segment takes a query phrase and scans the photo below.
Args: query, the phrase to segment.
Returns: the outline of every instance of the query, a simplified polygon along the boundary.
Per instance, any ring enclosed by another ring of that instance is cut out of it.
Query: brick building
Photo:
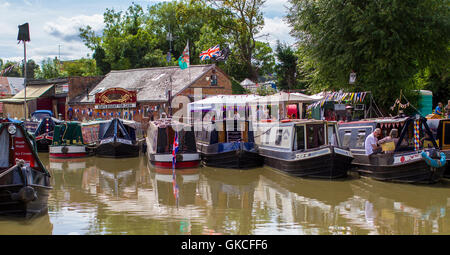
[[[191,103],[194,99],[194,93],[195,89],[200,89],[204,99],[205,95],[232,94],[232,86],[231,81],[227,74],[215,65],[210,65],[192,65],[188,68],[183,70],[177,66],[134,69],[127,70],[113,71],[107,74],[103,80],[89,90],[74,97],[69,100],[69,105],[72,109],[74,114],[72,119],[81,120],[86,120],[98,118],[125,117],[142,122],[145,126],[150,119],[156,119],[160,117],[161,113],[169,114],[169,97],[174,98],[179,95],[187,96]],[[95,100],[95,94],[114,88],[120,88],[132,91],[136,91],[137,99],[136,106],[127,108],[101,109],[96,109]]]
[[[67,102],[72,98],[100,82],[105,77],[101,76],[97,76],[95,77],[73,77],[53,79],[43,80],[28,80],[26,89],[27,111],[28,118],[35,110],[50,110],[54,113],[54,117],[65,119],[67,111]],[[11,98],[0,100],[3,105],[3,109],[4,113],[8,113],[11,117],[16,117],[20,119],[24,117],[24,108],[25,90],[23,89]]]

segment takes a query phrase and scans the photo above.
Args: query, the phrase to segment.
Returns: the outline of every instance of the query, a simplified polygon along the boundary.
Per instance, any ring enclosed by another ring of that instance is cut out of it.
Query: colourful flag
[[[190,63],[189,58],[189,42],[187,42],[187,44],[181,56],[179,57],[178,62],[181,69],[185,69],[188,68]]]
[[[217,45],[215,46],[210,48],[206,51],[202,51],[202,53],[200,55],[200,59],[203,60],[212,59],[214,57],[218,56],[220,52],[220,48],[219,45]]]

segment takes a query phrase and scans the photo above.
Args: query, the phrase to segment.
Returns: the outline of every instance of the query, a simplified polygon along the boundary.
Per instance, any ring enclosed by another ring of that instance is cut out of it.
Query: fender
[[[430,158],[424,150],[421,154],[422,157],[428,165],[432,167],[437,168],[443,167],[446,163],[446,157],[444,153],[442,152],[440,152],[440,160],[437,160]]]

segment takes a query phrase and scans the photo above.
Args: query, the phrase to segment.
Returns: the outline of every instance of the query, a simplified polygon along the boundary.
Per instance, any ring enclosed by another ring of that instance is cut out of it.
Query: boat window
[[[296,130],[295,128],[296,134],[296,150],[304,150],[305,148],[305,135],[304,126],[296,126]]]
[[[444,133],[444,137],[443,144],[448,145],[450,145],[450,123],[444,123],[443,126]]]
[[[271,129],[270,127],[265,133],[265,143],[268,144],[270,143],[270,139]]]
[[[358,130],[358,133],[356,141],[356,147],[359,148],[364,148],[365,144],[366,132],[365,130]]]
[[[328,144],[335,146],[337,146],[338,145],[337,140],[336,130],[334,125],[328,125],[327,128],[327,132]]]
[[[277,132],[276,140],[275,141],[275,145],[280,145],[282,140],[282,135],[283,131],[282,129],[278,129]]]
[[[343,148],[344,147],[348,147],[350,146],[351,136],[351,130],[346,130],[348,131],[345,131],[342,143]]]
[[[325,144],[324,129],[324,125],[318,124],[314,124],[316,125],[308,125],[306,126],[307,132],[307,148],[315,148]]]
[[[184,136],[183,144],[183,148],[182,148],[184,152],[196,152],[196,145],[195,141],[194,132],[192,131],[185,131]]]
[[[1,143],[0,150],[0,167],[4,168],[9,167],[9,153],[10,149],[9,142],[10,141],[8,132],[6,127],[1,131],[0,132],[0,145]]]

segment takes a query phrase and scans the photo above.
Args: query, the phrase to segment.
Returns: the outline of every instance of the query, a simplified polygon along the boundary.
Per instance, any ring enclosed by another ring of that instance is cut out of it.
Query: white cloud
[[[52,22],[47,22],[44,26],[44,31],[51,35],[55,37],[63,40],[64,42],[81,41],[79,34],[79,28],[84,27],[88,25],[92,27],[92,29],[98,33],[104,28],[103,15],[98,14],[90,16],[83,15],[71,17],[70,18],[62,17],[57,18],[57,20]]]
[[[291,28],[288,23],[284,21],[282,17],[276,17],[272,18],[265,18],[265,25],[264,27],[259,34],[259,35],[268,34],[270,35],[267,37],[263,37],[258,40],[269,42],[272,48],[275,48],[276,42],[278,40],[281,42],[287,43],[287,44],[291,45],[295,42],[294,38],[290,36],[289,32],[290,32]]]
[[[6,1],[0,1],[0,9],[6,8],[5,9],[9,7],[10,5],[10,3]]]

